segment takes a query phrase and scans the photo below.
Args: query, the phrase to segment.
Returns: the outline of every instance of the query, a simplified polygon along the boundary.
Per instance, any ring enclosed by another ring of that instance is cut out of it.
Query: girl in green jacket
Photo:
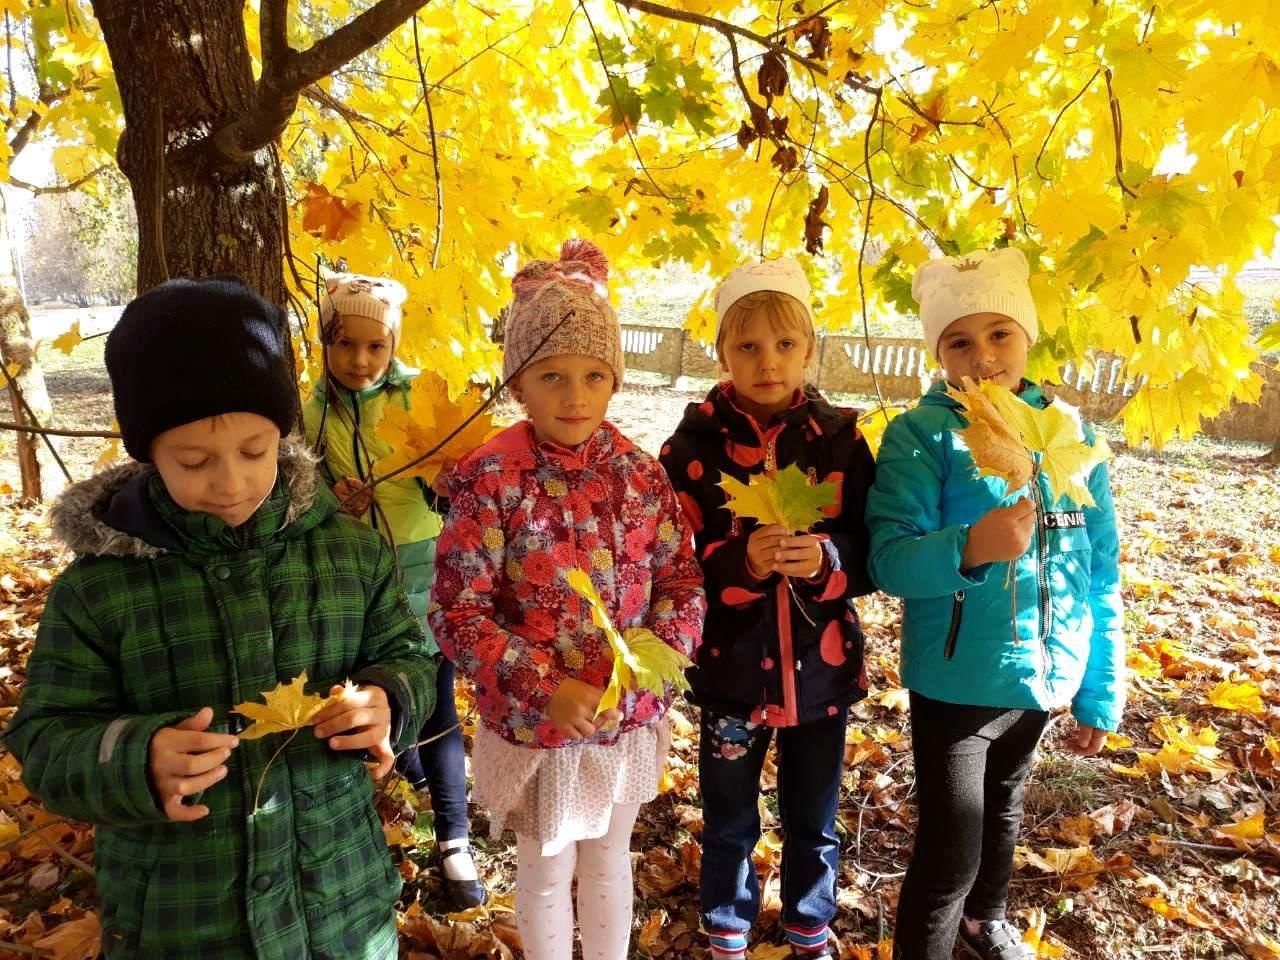
[[[319,316],[327,376],[314,390],[303,412],[307,435],[323,458],[321,466],[345,510],[379,530],[395,549],[403,586],[432,648],[436,648],[426,616],[435,563],[436,540],[442,525],[436,494],[415,476],[393,479],[366,491],[375,463],[394,451],[375,431],[389,403],[407,409],[415,371],[395,359],[406,292],[402,285],[388,278],[346,274],[329,278]],[[437,676],[436,709],[420,733],[423,742],[398,757],[397,767],[416,790],[429,790],[447,900],[459,911],[484,903],[487,897],[469,850],[464,746],[454,704],[454,667],[442,656]]]

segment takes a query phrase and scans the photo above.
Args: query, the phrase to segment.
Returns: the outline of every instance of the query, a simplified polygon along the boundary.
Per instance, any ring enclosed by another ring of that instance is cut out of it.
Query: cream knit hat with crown
[[[1029,284],[1029,265],[1021,249],[1010,248],[937,258],[926,262],[917,269],[912,286],[912,294],[918,305],[924,341],[931,356],[936,359],[938,344],[943,333],[954,320],[974,314],[990,312],[1007,316],[1021,326],[1033,344],[1038,336],[1038,319]]]
[[[716,290],[714,301],[717,317],[717,334],[727,312],[737,301],[750,294],[763,291],[771,291],[789,295],[802,305],[812,321],[811,288],[800,264],[794,258],[785,257],[777,259],[744,264],[731,271]]]

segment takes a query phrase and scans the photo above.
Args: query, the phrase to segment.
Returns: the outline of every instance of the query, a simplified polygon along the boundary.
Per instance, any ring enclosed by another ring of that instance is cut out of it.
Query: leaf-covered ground
[[[1280,470],[1261,461],[1261,448],[1196,440],[1157,455],[1130,451],[1113,435],[1116,500],[1120,513],[1132,680],[1125,725],[1097,760],[1079,760],[1056,746],[1069,723],[1054,722],[1031,783],[1011,902],[1046,957],[1280,957]],[[897,603],[875,596],[860,604],[868,636],[872,693],[850,726],[840,823],[843,850],[837,930],[845,959],[884,955],[900,879],[909,854],[913,811],[909,724],[896,671]],[[91,829],[49,816],[22,790],[13,758],[0,752],[0,940],[23,948],[10,956],[93,957],[96,942]],[[643,810],[633,842],[637,894],[633,951],[639,957],[703,958],[707,955],[697,928],[698,805],[694,711],[682,706],[676,718],[675,748],[660,797]],[[451,921],[438,913],[440,884],[431,860],[430,813],[425,802],[393,782],[379,802],[404,876],[403,951],[416,959],[520,956],[509,906],[515,859],[509,844],[489,841],[483,811],[475,812],[474,831],[482,870],[496,896],[493,911]],[[41,513],[8,504],[0,524],[0,719],[8,720],[20,696],[24,669],[47,587],[66,559],[47,538]],[[611,411],[623,430],[655,450],[694,395],[633,386],[618,396]],[[753,958],[781,957],[778,895],[779,827],[770,776],[763,800],[768,829],[755,854],[766,892],[764,913],[753,937]],[[102,398],[85,390],[84,422],[107,422]],[[68,466],[85,476],[97,451],[78,446]]]

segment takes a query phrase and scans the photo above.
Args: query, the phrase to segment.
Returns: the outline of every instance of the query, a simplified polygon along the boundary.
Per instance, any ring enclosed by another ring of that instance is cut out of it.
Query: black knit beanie
[[[235,278],[225,276],[202,280],[179,278],[165,282],[130,301],[106,341],[105,359],[112,386],[116,415],[127,452],[137,461],[150,462],[152,441],[168,429],[217,415],[238,412],[256,413],[274,422],[284,436],[294,429],[299,401],[284,340],[285,314]]]

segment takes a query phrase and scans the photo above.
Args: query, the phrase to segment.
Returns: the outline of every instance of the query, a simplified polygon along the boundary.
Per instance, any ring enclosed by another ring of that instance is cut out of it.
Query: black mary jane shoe
[[[446,899],[454,912],[462,912],[488,903],[488,892],[482,880],[452,880],[443,872],[443,862],[451,856],[460,853],[471,853],[469,845],[462,845],[438,852],[438,859],[441,866],[441,875]]]

